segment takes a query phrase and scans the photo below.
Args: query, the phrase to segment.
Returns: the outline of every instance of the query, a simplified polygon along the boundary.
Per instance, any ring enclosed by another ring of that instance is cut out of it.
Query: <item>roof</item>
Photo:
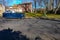
[[[24,3],[12,6],[7,7],[5,8],[16,7],[20,5],[32,4],[32,2],[26,2],[28,3]]]
[[[32,2],[28,2],[26,3],[18,4],[21,5],[32,4]]]

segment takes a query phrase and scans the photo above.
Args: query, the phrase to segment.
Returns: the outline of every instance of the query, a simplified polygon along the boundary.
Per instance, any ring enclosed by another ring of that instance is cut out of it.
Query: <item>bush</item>
[[[52,10],[47,11],[48,14],[53,14],[55,12]]]

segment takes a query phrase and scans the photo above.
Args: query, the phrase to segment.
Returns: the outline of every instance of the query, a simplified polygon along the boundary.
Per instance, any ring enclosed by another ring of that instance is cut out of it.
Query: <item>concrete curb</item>
[[[52,18],[51,19],[47,18],[43,18],[41,17],[39,18],[34,18],[36,19],[40,19],[47,20],[56,21],[60,22],[60,19],[56,19]],[[31,18],[23,18],[26,19],[33,19]]]
[[[38,19],[47,20],[56,21],[60,22],[60,19],[56,19],[52,18],[51,19],[47,18],[43,18],[41,17],[39,18],[34,18],[34,19]],[[33,18],[22,18],[25,19],[31,19]],[[6,19],[4,18],[0,18],[1,19]]]
[[[51,19],[47,18],[39,18],[42,19],[47,20],[56,21],[60,22],[60,19],[56,19],[52,18]]]

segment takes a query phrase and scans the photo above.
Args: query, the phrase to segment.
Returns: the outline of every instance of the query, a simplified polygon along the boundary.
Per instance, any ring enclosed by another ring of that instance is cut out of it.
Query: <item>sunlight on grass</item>
[[[0,14],[0,17],[2,17],[2,14]]]
[[[27,17],[34,18],[41,17],[42,14],[38,13],[26,13],[25,17],[26,16]]]
[[[26,17],[42,17],[43,14],[41,13],[26,13]],[[52,19],[52,18],[55,19],[60,19],[60,15],[54,14],[47,14],[47,18]]]
[[[47,14],[47,17],[50,18],[60,19],[60,15],[54,14]]]

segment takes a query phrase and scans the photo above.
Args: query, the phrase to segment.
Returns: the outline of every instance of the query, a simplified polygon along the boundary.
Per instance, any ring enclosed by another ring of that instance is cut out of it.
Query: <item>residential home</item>
[[[4,11],[5,13],[5,5],[4,7],[1,3],[0,5],[0,15],[1,17]]]
[[[9,10],[17,12],[32,12],[32,3],[31,2],[29,3],[24,3],[16,5],[9,7],[6,8],[6,10]]]

